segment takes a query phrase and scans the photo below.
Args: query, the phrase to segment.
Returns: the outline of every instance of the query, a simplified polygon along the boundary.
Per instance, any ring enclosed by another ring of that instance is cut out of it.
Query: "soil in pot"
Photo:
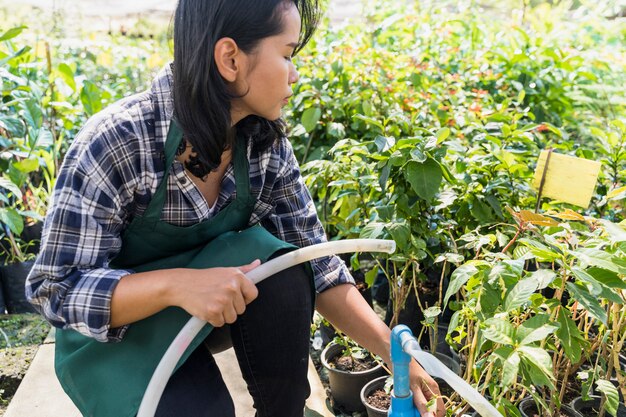
[[[591,396],[591,399],[586,401],[581,397],[576,398],[569,404],[573,409],[578,412],[584,417],[596,417],[599,415],[601,402],[601,396]],[[623,404],[619,404],[616,417],[626,417],[626,408]],[[609,417],[609,413],[605,413],[605,416]]]
[[[361,395],[361,400],[365,407],[366,408],[368,417],[386,417],[391,403],[391,396],[384,389],[388,376],[382,376],[371,381],[362,388]]]
[[[522,416],[525,417],[540,417],[541,415],[538,411],[536,405],[534,401],[531,397],[527,397],[521,401],[518,407]],[[559,414],[554,415],[554,417],[583,417],[568,405],[562,404]]]
[[[360,399],[360,394],[364,385],[370,381],[380,376],[386,375],[385,369],[372,358],[361,360],[349,357],[343,357],[342,354],[344,348],[337,344],[331,343],[323,351],[321,357],[322,364],[328,372],[329,383],[335,407],[341,411],[353,412],[358,411],[364,411],[364,406]]]

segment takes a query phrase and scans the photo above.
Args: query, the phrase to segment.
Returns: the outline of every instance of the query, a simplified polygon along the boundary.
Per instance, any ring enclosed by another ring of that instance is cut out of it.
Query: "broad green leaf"
[[[548,323],[549,316],[544,314],[535,316],[530,319],[525,321],[517,330],[517,338],[521,345],[528,345],[535,342],[544,340],[548,336],[553,333],[558,329],[558,326]]]
[[[437,144],[440,144],[448,138],[450,134],[450,129],[446,127],[439,130],[436,134],[437,140]]]
[[[8,208],[0,207],[0,223],[6,224],[14,235],[19,235],[23,232],[24,225],[22,216],[13,208]]]
[[[583,268],[589,265],[595,266],[619,273],[619,269],[617,265],[613,262],[611,254],[601,250],[593,248],[583,248],[571,252],[579,261]]]
[[[556,273],[552,270],[546,269],[538,269],[529,276],[537,282],[537,290],[541,290],[546,288],[553,282],[556,277]]]
[[[596,385],[599,391],[603,393],[606,399],[605,405],[607,410],[611,415],[616,416],[619,405],[619,394],[617,388],[609,381],[602,379],[596,380]]]
[[[39,132],[39,134],[36,141],[36,146],[38,147],[42,147],[47,148],[53,145],[53,143],[54,143],[52,134],[48,129],[42,128]]]
[[[42,125],[43,121],[43,112],[39,102],[32,98],[21,103],[20,108],[22,112],[23,117],[26,121],[29,129],[40,129]]]
[[[84,108],[88,115],[90,116],[98,112],[102,109],[102,95],[101,91],[96,84],[88,80],[84,80],[80,95],[80,98]]]
[[[591,294],[601,299],[606,299],[618,304],[624,304],[624,299],[610,287],[603,284],[597,280],[590,274],[586,271],[582,270],[579,268],[573,267],[572,271],[578,280],[586,284]],[[610,273],[612,272],[608,271],[606,272]]]
[[[626,280],[620,278],[618,274],[614,272],[602,268],[592,267],[586,270],[587,273],[595,278],[597,281],[610,288],[621,289],[626,289]]]
[[[508,312],[517,308],[530,301],[530,296],[536,291],[538,284],[533,278],[527,278],[520,281],[510,290],[505,299],[504,304],[504,310]]]
[[[376,266],[373,268],[365,274],[365,281],[368,285],[369,288],[373,285],[375,279],[378,274],[379,270],[378,266]]]
[[[39,168],[39,162],[36,158],[32,158],[30,159],[26,159],[16,162],[13,163],[13,166],[18,170],[23,173],[29,173],[35,171]]]
[[[521,346],[517,349],[523,360],[540,371],[541,375],[534,375],[538,382],[545,382],[551,388],[555,387],[554,386],[553,382],[555,379],[553,371],[552,360],[548,353],[542,348],[527,346]]]
[[[0,177],[0,187],[1,187],[7,190],[12,193],[13,193],[16,198],[21,200],[22,198],[22,193],[19,187],[11,181],[5,177]]]
[[[307,133],[309,133],[314,130],[321,117],[322,112],[319,107],[310,107],[303,112],[301,122],[305,129]]]
[[[626,241],[626,230],[619,225],[609,221],[610,220],[601,219],[600,221],[610,238],[613,243],[618,242],[622,242]]]
[[[582,346],[581,342],[582,338],[581,334],[574,321],[568,316],[569,310],[561,308],[558,314],[557,320],[560,326],[556,333],[557,336],[565,353],[572,363],[577,363],[580,359],[582,350]]]
[[[476,307],[476,313],[480,319],[485,319],[489,317],[493,316],[501,301],[500,292],[495,288],[488,282],[483,282],[480,286],[477,294],[478,298],[478,303]]]
[[[408,162],[406,168],[405,177],[410,184],[412,189],[418,196],[427,201],[433,198],[437,193],[442,181],[442,173],[439,164],[431,158],[430,158],[423,163],[420,163],[413,161]]]
[[[386,137],[381,135],[377,135],[374,141],[377,147],[377,152],[382,153],[388,150],[394,146],[396,141],[394,137]]]
[[[576,267],[572,267],[572,272],[579,282],[586,284],[587,288],[592,296],[598,296],[602,291],[602,287],[600,283],[588,273],[581,269]]]
[[[502,371],[502,386],[511,386],[516,381],[519,370],[520,361],[520,357],[518,352],[514,350],[506,359],[503,364]]]
[[[568,290],[571,294],[572,298],[579,302],[582,306],[586,308],[590,315],[601,321],[605,326],[607,323],[607,313],[596,298],[589,293],[586,289],[580,286],[570,282],[566,283]]]
[[[471,263],[467,263],[455,269],[451,275],[449,285],[445,295],[443,305],[446,306],[450,297],[456,294],[465,283],[473,276],[478,273],[478,268]]]
[[[518,242],[525,245],[529,248],[531,253],[540,261],[547,262],[551,262],[559,258],[561,256],[557,252],[541,243],[531,239],[522,238],[518,240]]]
[[[361,238],[368,238],[375,239],[380,237],[384,234],[384,230],[385,224],[378,222],[369,223],[361,230],[360,235]]]
[[[507,345],[512,345],[514,342],[515,330],[511,323],[506,318],[494,317],[485,321],[482,328],[484,337],[494,342]]]
[[[74,77],[74,73],[70,66],[65,63],[61,63],[58,67],[59,73],[64,82],[75,92],[76,90],[76,85]]]
[[[15,27],[10,29],[6,31],[1,35],[0,36],[0,41],[3,41],[11,39],[19,35],[23,30],[27,28],[27,26],[18,26],[20,27]]]
[[[403,250],[407,248],[411,237],[411,232],[409,224],[405,220],[400,222],[394,222],[386,223],[385,227],[390,234],[400,250]]]
[[[486,224],[492,222],[494,218],[493,212],[490,206],[477,197],[472,198],[471,208],[470,211],[474,218],[482,224]]]

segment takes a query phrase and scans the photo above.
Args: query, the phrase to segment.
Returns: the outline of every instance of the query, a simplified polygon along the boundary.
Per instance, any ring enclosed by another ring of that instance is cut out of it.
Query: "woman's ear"
[[[214,57],[218,70],[223,78],[228,82],[235,82],[241,69],[239,60],[241,60],[242,52],[238,47],[236,43],[232,38],[225,37],[220,39],[219,39],[214,48]]]

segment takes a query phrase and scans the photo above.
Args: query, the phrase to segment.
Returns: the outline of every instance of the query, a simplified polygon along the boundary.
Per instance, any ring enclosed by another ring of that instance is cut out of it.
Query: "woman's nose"
[[[297,70],[294,64],[292,62],[289,75],[289,83],[292,84],[296,83],[299,79],[299,75]]]

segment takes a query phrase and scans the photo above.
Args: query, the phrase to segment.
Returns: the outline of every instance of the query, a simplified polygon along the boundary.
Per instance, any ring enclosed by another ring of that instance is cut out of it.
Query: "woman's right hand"
[[[238,267],[226,267],[202,269],[179,269],[174,276],[169,291],[171,304],[185,309],[189,314],[206,321],[215,327],[219,327],[235,322],[238,316],[244,312],[247,304],[253,301],[258,295],[258,291],[254,283],[247,278],[245,274],[260,265],[260,261],[256,260],[249,264]]]

